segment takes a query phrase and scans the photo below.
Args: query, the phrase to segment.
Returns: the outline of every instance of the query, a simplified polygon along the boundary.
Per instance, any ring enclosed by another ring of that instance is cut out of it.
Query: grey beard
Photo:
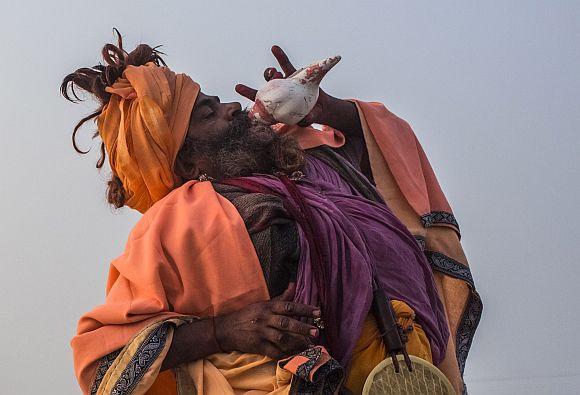
[[[187,139],[183,148],[190,152],[185,153],[189,158],[202,159],[209,163],[216,172],[215,178],[219,180],[229,178],[248,176],[255,174],[272,174],[278,171],[291,173],[302,168],[304,161],[303,153],[293,138],[279,136],[270,126],[261,124],[249,118],[246,112],[241,112],[236,117],[227,133],[220,136],[211,136],[195,139]]]

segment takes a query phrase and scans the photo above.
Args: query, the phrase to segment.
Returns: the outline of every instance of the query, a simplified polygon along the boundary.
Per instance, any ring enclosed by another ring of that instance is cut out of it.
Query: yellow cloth
[[[374,367],[389,356],[380,336],[379,328],[373,315],[369,314],[365,320],[362,333],[357,343],[349,372],[348,373],[345,386],[356,395],[362,393],[363,387],[367,378]],[[414,329],[408,334],[408,341],[406,345],[407,351],[410,355],[413,355],[432,363],[431,351],[428,339],[420,325],[412,321],[414,314],[413,310],[404,302],[392,300],[392,305],[398,321],[403,327],[407,327],[412,324]]]
[[[293,374],[277,366],[277,362],[265,356],[233,352],[229,353],[214,354],[204,359],[198,360],[181,367],[187,374],[179,376],[191,379],[195,384],[195,388],[198,394],[245,395],[289,395]],[[188,389],[187,380],[179,382],[181,388]],[[184,393],[190,393],[187,389]]]
[[[177,186],[173,170],[175,158],[184,140],[188,129],[191,112],[200,89],[198,84],[185,74],[177,74],[166,67],[160,67],[151,62],[143,66],[127,66],[122,76],[110,87],[105,90],[112,94],[109,101],[97,119],[99,133],[105,145],[112,171],[120,178],[127,194],[126,205],[143,213]]]

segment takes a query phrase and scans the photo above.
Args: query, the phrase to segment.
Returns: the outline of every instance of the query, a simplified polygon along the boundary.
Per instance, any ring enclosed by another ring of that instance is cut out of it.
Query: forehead
[[[200,91],[197,96],[196,100],[194,104],[193,111],[195,111],[205,105],[210,105],[214,96],[211,96],[204,93]]]
[[[200,103],[204,101],[210,97],[204,93],[200,91],[197,96],[194,106],[194,108]]]

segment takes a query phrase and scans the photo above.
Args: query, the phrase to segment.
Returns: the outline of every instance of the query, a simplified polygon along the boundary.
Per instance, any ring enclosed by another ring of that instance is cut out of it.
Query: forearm
[[[202,358],[220,351],[214,336],[213,324],[211,319],[204,319],[179,326],[174,332],[172,343],[166,356],[162,364],[161,371],[174,368],[181,364]]]
[[[345,100],[333,97],[325,93],[327,97],[327,102],[323,111],[322,118],[319,123],[329,126],[342,132],[348,135],[362,136],[362,130],[360,118],[355,103]]]
[[[213,319],[207,318],[179,326],[174,332],[171,346],[161,366],[161,370],[172,369],[182,364],[202,358],[220,352],[226,352],[235,351],[265,355],[275,359],[305,350],[318,335],[318,330],[315,326],[299,321],[300,316],[312,320],[321,316],[319,307],[292,302],[295,290],[295,283],[291,283],[283,294],[266,302],[255,303],[235,312],[218,316]]]

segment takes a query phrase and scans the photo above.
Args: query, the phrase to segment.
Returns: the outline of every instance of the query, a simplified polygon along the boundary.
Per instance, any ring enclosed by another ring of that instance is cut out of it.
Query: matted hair
[[[107,43],[101,51],[105,65],[100,63],[94,66],[80,68],[69,74],[64,78],[60,87],[61,94],[68,100],[74,103],[83,101],[77,94],[78,89],[85,91],[98,101],[99,105],[96,111],[81,119],[73,129],[72,138],[72,144],[75,151],[81,154],[87,154],[90,150],[84,151],[79,148],[76,140],[77,132],[88,120],[93,120],[101,114],[104,106],[109,102],[111,94],[104,89],[113,85],[117,79],[121,76],[128,65],[139,66],[152,62],[159,66],[167,66],[161,57],[163,53],[158,50],[159,46],[153,47],[146,44],[140,44],[132,52],[127,52],[123,47],[122,37],[118,30],[114,28],[114,32],[117,36],[117,45]],[[124,206],[126,194],[120,179],[113,173],[107,189],[107,201],[117,208]],[[95,166],[100,169],[104,165],[106,154],[104,143],[100,143],[100,156]],[[93,134],[93,139],[99,136],[98,131]]]

